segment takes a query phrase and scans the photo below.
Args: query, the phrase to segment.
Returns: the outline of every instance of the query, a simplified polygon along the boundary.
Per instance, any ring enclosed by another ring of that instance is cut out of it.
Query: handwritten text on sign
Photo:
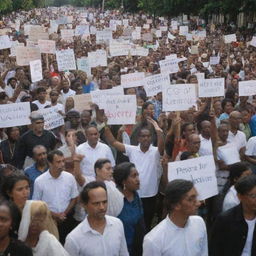
[[[199,97],[215,97],[224,96],[224,85],[225,83],[224,78],[215,78],[213,79],[209,79],[199,80]]]
[[[251,96],[256,95],[256,80],[251,80],[249,81],[245,81],[239,82],[239,96]]]
[[[143,84],[143,80],[145,76],[144,72],[139,72],[135,73],[131,73],[123,75],[121,75],[121,84],[124,88],[128,88],[142,86]]]
[[[197,105],[196,104],[196,95],[195,84],[170,84],[172,85],[164,86],[163,89],[163,110],[166,111],[182,111],[187,110],[192,107]]]
[[[159,74],[155,75],[146,77],[145,78],[143,82],[144,84],[144,88],[148,97],[154,96],[158,94],[160,92],[162,92],[162,87],[166,86],[170,84],[170,81],[169,74]]]
[[[218,194],[217,181],[215,173],[215,165],[214,160],[212,155],[181,161],[171,162],[168,165],[168,180],[171,181],[176,179],[180,179],[189,180],[193,182],[196,189],[198,193],[198,200],[204,200]]]
[[[30,61],[30,69],[32,82],[36,82],[41,80],[43,79],[42,72],[42,66],[41,59],[39,60]]]
[[[31,112],[30,108],[30,104],[27,102],[23,102],[25,103],[6,104],[0,105],[0,128],[10,127],[17,126],[26,125],[31,123],[31,121],[29,118],[30,112]]]
[[[62,115],[58,113],[58,107],[51,107],[49,108],[41,109],[37,111],[37,112],[41,113],[44,117],[44,128],[47,130],[51,130],[57,127],[64,125],[64,120]]]
[[[76,64],[74,54],[74,50],[72,49],[68,49],[66,50],[56,51],[56,56],[57,60],[58,68],[59,71],[74,70],[76,69]]]
[[[54,40],[39,40],[38,43],[38,45],[40,49],[41,53],[55,54],[56,50],[56,45],[54,44],[56,44]]]
[[[29,65],[30,61],[41,59],[41,55],[40,50],[38,47],[29,47],[17,46],[16,49],[16,59],[17,65],[22,66],[24,66]]]
[[[112,96],[108,96],[105,101],[103,106],[104,106],[105,113],[108,119],[108,124],[113,125],[131,124],[135,124],[136,112],[137,111],[136,96],[134,95],[114,95]]]
[[[175,73],[179,71],[178,60],[176,59],[165,59],[167,60],[163,60],[159,61],[161,73],[165,73],[170,74]]]

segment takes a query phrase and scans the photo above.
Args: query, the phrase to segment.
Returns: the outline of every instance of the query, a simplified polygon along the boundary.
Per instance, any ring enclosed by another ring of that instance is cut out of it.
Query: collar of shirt
[[[139,145],[137,146],[139,151],[143,153],[147,153],[147,152],[151,151],[152,147],[152,144],[151,144],[146,152],[143,152],[141,149],[141,144],[137,144]]]
[[[95,149],[99,147],[100,143],[98,140],[96,147],[94,148],[89,145],[88,141],[86,141],[85,144],[86,147],[91,149]]]
[[[86,217],[83,222],[82,231],[85,233],[90,232],[96,235],[97,235],[101,234],[97,231],[93,229],[92,228],[89,223],[88,220],[88,218]],[[105,233],[105,229],[109,226],[112,226],[113,224],[112,220],[107,218],[105,215],[106,224],[104,230]]]
[[[183,230],[189,226],[190,221],[189,217],[184,227],[182,228],[183,227],[179,227],[174,223],[173,223],[169,217],[169,215],[166,216],[168,217],[166,217],[168,225],[170,225],[171,228],[177,230]]]
[[[62,176],[63,172],[63,170],[61,173],[59,177],[55,178],[51,175],[49,169],[48,169],[45,174],[46,174],[47,178],[50,179],[56,180],[59,179],[57,180],[62,179],[62,178],[63,174]]]

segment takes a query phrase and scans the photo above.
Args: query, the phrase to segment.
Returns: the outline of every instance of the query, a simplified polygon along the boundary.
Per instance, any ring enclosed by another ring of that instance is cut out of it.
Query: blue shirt
[[[251,136],[256,136],[256,115],[253,115],[251,118],[250,123],[249,121],[249,125],[251,130]]]
[[[37,171],[36,164],[36,163],[31,166],[26,168],[24,172],[25,172],[25,175],[29,178],[30,182],[30,199],[32,199],[33,191],[34,187],[34,183],[37,177],[38,177],[46,171],[48,170],[48,166],[43,172],[38,170]]]
[[[84,85],[82,86],[83,90],[83,93],[89,93],[94,90],[94,83],[90,82],[88,85]]]
[[[118,217],[123,223],[126,240],[127,244],[128,250],[131,254],[135,231],[135,229],[136,225],[143,216],[143,212],[142,203],[137,192],[135,192],[134,198],[132,202],[128,201],[124,196],[124,205],[122,210]]]
[[[222,113],[219,118],[220,122],[222,120],[229,119],[229,115],[226,113]]]

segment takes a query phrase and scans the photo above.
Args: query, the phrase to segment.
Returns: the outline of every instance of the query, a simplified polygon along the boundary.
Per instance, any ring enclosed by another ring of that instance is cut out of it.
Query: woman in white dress
[[[18,233],[18,238],[31,248],[34,256],[52,256],[56,255],[61,256],[70,256],[62,246],[58,240],[58,230],[53,220],[49,209],[46,203],[42,201],[34,201],[28,200],[23,208],[22,217]]]

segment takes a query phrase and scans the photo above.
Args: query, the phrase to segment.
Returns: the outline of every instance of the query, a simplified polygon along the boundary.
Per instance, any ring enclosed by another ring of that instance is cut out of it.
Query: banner
[[[166,111],[182,111],[187,110],[192,107],[197,105],[196,104],[196,99],[197,101],[196,93],[195,84],[170,84],[172,85],[164,86],[163,89],[163,110]]]
[[[225,82],[224,78],[215,78],[213,79],[208,79],[200,80],[198,81],[199,87],[199,97],[219,97],[224,96],[225,92]]]
[[[216,169],[214,159],[212,155],[208,155],[210,156],[205,156],[187,160],[182,161],[168,162],[168,180],[171,181],[177,179],[182,179],[192,181],[198,193],[198,200],[204,200],[218,194],[217,181],[216,177],[215,170]]]
[[[30,106],[30,102],[22,102],[24,103],[20,103],[6,104],[0,105],[0,128],[19,126],[31,124],[31,121],[29,117],[31,112]]]
[[[143,86],[143,81],[145,76],[144,72],[139,72],[135,73],[131,73],[123,75],[121,75],[121,85],[125,88],[129,88],[134,87]]]
[[[56,57],[59,71],[76,70],[76,64],[75,60],[74,51],[73,49],[68,49],[64,50],[56,51]]]

